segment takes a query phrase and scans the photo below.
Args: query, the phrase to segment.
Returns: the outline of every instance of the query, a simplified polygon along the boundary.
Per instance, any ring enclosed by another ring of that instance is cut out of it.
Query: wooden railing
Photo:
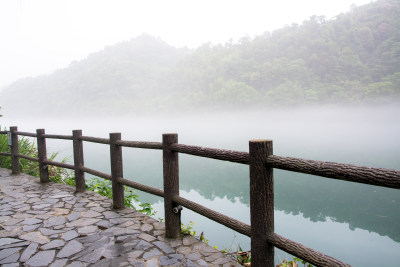
[[[255,140],[249,141],[249,152],[242,152],[209,148],[179,144],[177,134],[163,134],[162,143],[154,142],[142,142],[121,140],[121,133],[110,133],[109,139],[83,136],[81,130],[74,130],[71,135],[55,135],[45,134],[45,129],[38,129],[36,133],[19,132],[16,127],[10,127],[10,131],[0,131],[1,134],[11,133],[11,153],[0,152],[0,156],[10,156],[12,160],[12,174],[19,174],[19,157],[38,162],[40,171],[40,182],[45,183],[49,181],[48,164],[73,170],[75,171],[76,190],[80,192],[85,190],[85,172],[112,181],[113,207],[119,209],[124,207],[124,185],[164,198],[166,238],[177,238],[180,234],[180,222],[181,210],[179,206],[185,207],[251,238],[252,266],[274,266],[274,246],[317,266],[351,266],[338,260],[274,233],[274,184],[273,172],[274,168],[296,172],[305,173],[335,179],[391,188],[400,189],[400,171],[378,168],[363,167],[352,165],[284,157],[273,155],[272,140]],[[250,165],[250,212],[251,226],[179,196],[179,164],[178,157],[180,153]],[[122,162],[122,147],[128,147],[163,150],[163,190],[129,180],[124,178]],[[84,166],[83,147],[83,141],[110,145],[111,175]],[[47,160],[46,139],[64,139],[73,141],[74,165]],[[18,153],[18,135],[37,138],[38,159]]]

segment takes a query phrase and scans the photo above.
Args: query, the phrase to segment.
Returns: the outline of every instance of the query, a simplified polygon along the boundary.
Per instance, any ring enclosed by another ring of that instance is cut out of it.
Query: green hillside
[[[206,44],[194,50],[174,48],[161,40],[145,35],[106,48],[102,51],[89,55],[86,59],[71,63],[69,67],[44,76],[19,80],[4,89],[0,94],[0,102],[5,114],[27,112],[32,115],[43,113],[69,115],[96,115],[158,112],[156,111],[203,110],[213,111],[231,108],[266,107],[329,104],[350,104],[391,103],[400,99],[400,2],[396,0],[379,0],[367,5],[355,7],[349,12],[328,20],[321,16],[313,16],[299,25],[295,24],[252,38],[245,37],[236,43],[229,43],[216,45]]]

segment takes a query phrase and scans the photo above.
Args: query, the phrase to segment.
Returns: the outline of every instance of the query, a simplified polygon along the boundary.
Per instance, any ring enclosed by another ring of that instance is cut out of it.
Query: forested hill
[[[328,21],[322,16],[314,16],[300,25],[294,24],[254,38],[242,38],[239,42],[220,45],[206,44],[195,50],[179,49],[170,46],[161,40],[146,35],[109,47],[50,75],[20,80],[5,88],[0,94],[0,103],[6,114],[22,111],[34,114],[45,111],[49,114],[77,115],[82,112],[88,115],[139,112],[193,110],[221,110],[227,108],[267,107],[337,103],[359,104],[368,103],[386,103],[400,100],[400,2],[396,0],[379,0],[369,4],[355,8]]]

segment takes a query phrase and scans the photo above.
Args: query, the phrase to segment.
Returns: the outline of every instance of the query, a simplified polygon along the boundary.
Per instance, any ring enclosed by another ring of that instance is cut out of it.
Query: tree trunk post
[[[172,201],[172,197],[179,194],[179,171],[178,152],[174,152],[169,149],[169,145],[176,143],[178,143],[178,134],[163,134],[163,173],[164,181],[163,179],[164,189],[164,203],[165,215],[166,237],[169,238],[176,238],[180,236],[181,226],[181,212],[178,208],[176,214],[172,209],[177,205]]]
[[[83,170],[81,169],[84,165],[83,143],[81,139],[82,135],[82,130],[73,130],[73,147],[74,159],[75,175],[76,191],[79,192],[84,192],[86,189],[85,178],[85,174]]]
[[[18,136],[16,133],[18,129],[16,126],[12,126],[14,127],[10,127],[11,137],[11,156],[12,170],[12,174],[18,174],[20,173],[19,166],[19,157],[16,155],[19,153],[18,144]]]
[[[272,140],[252,140],[249,142],[250,168],[250,208],[251,230],[251,247],[252,267],[265,266],[270,267],[274,267],[274,246],[267,242],[267,236],[274,232],[274,215],[273,168],[267,166],[266,161],[267,157],[273,154],[273,149]]]
[[[39,164],[40,182],[42,183],[46,183],[50,181],[49,178],[48,166],[43,162],[48,159],[47,158],[46,139],[42,136],[46,133],[44,129],[37,129],[36,132],[37,138],[37,142],[38,156]]]
[[[123,170],[122,151],[122,147],[116,144],[116,141],[121,140],[121,133],[110,133],[110,153],[111,167],[112,183],[113,205],[113,209],[121,209],[125,207],[124,202],[124,186],[116,181],[118,179],[123,177]]]

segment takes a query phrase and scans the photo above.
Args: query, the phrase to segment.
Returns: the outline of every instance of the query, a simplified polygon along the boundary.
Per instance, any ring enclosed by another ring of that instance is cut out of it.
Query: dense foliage
[[[193,51],[171,47],[161,40],[146,35],[106,48],[102,51],[89,55],[87,59],[72,63],[68,68],[57,71],[50,75],[20,80],[5,88],[0,95],[0,102],[12,113],[29,110],[30,114],[49,111],[53,114],[109,114],[134,112],[169,111],[185,109],[198,110],[216,110],[228,107],[259,107],[305,105],[328,103],[384,103],[398,101],[400,94],[400,2],[396,0],[380,0],[366,5],[354,8],[349,12],[328,20],[323,16],[313,16],[300,25],[295,24],[252,38],[245,37],[236,43],[232,42],[218,45],[206,44]]]
[[[22,154],[33,157],[38,157],[38,152],[36,147],[32,141],[28,138],[24,137],[19,137],[18,150],[20,154]],[[20,158],[19,163],[19,167],[22,172],[35,176],[39,177],[39,170],[37,162],[30,161],[26,159]],[[11,153],[10,146],[9,148],[7,135],[3,134],[0,134],[0,152]],[[11,157],[5,156],[0,156],[0,168],[6,168],[11,169]],[[53,159],[56,155],[56,154],[50,155]],[[2,130],[1,127],[0,125],[0,130]]]
[[[400,90],[400,1],[384,0],[356,8],[346,14],[342,14],[328,21],[322,16],[314,16],[300,25],[295,24],[252,39],[244,38],[237,44],[230,44],[215,46],[205,45],[179,63],[170,77],[180,82],[172,86],[183,95],[189,95],[188,99],[194,99],[187,104],[222,106],[220,105],[245,106],[252,104],[267,105],[284,105],[322,103],[384,102],[393,97],[399,97]],[[189,76],[184,74],[190,72]],[[180,100],[177,94],[176,99]]]

